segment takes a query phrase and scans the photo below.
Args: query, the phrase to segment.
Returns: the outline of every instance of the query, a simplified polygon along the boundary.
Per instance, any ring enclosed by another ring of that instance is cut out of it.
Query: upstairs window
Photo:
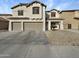
[[[18,16],[23,16],[23,10],[18,10]]]
[[[39,7],[33,7],[33,14],[39,14]]]
[[[51,12],[51,17],[56,17],[56,12]]]

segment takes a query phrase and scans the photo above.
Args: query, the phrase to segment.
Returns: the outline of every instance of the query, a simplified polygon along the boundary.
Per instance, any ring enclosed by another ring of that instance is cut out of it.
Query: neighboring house
[[[3,17],[8,19],[6,20],[9,20],[9,29],[8,27],[9,31],[27,31],[31,30],[40,31],[47,31],[45,30],[49,31],[55,29],[59,30],[68,29],[72,29],[79,30],[79,10],[69,10],[59,11],[55,9],[49,10],[51,11],[46,11],[46,5],[38,1],[34,1],[30,3],[21,3],[15,6],[14,6],[11,8],[13,13],[11,16],[7,17]]]
[[[2,30],[6,30],[7,32],[9,24],[9,20],[7,18],[13,15],[9,14],[0,14],[0,32]]]

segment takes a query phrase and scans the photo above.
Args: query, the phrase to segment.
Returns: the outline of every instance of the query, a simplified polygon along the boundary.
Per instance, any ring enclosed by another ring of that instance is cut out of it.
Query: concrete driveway
[[[28,32],[1,32],[0,35],[0,58],[59,58],[62,57],[60,58],[65,57],[67,58],[68,56],[69,58],[72,57],[79,57],[79,47],[75,46],[54,46],[49,44],[48,39],[45,33],[43,32],[39,32],[32,31]]]

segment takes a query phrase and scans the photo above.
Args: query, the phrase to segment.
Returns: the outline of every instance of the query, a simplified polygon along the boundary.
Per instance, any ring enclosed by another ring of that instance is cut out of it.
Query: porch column
[[[46,12],[44,11],[46,11],[45,7],[42,7],[42,11],[43,15],[42,13],[43,23],[43,31],[46,31]]]
[[[51,21],[49,21],[48,24],[48,30],[51,30]]]
[[[23,20],[21,23],[21,31],[23,31]]]
[[[63,25],[63,21],[61,21],[60,24],[60,30],[63,30],[64,29]]]
[[[12,31],[12,23],[13,22],[9,21],[9,31]]]

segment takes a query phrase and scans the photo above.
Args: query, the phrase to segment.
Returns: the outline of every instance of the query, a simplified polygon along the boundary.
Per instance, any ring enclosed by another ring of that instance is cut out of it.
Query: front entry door
[[[59,22],[51,22],[51,30],[58,30],[59,28]]]

